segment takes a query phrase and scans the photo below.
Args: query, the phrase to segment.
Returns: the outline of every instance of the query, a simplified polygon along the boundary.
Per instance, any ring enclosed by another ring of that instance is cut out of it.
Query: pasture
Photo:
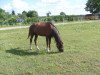
[[[51,50],[48,54],[45,50],[46,44],[45,38],[39,36],[38,40],[38,44],[41,50],[37,53],[34,47],[34,42],[33,45],[33,49],[31,52],[29,49],[29,39],[27,39],[28,32],[28,28],[23,29],[5,30],[0,31],[0,75],[100,75],[100,21],[94,21],[92,22],[76,23],[72,23],[61,25],[56,26],[58,29],[60,33],[60,35],[64,43],[64,52],[62,53],[58,53],[54,40],[52,38],[51,49]]]

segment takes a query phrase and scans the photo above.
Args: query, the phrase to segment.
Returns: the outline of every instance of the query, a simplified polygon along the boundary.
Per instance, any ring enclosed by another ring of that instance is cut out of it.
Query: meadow
[[[33,44],[33,50],[29,50],[29,39],[27,39],[28,32],[28,28],[21,29],[5,30],[0,31],[0,75],[100,75],[100,22],[98,19],[98,21],[74,23],[69,23],[61,25],[57,25],[56,27],[58,28],[59,32],[64,44],[64,52],[60,53],[58,51],[55,45],[55,42],[52,38],[51,49],[51,50],[48,54],[45,49],[46,45],[45,37],[43,37],[39,36],[38,40],[38,44],[40,48],[40,51],[37,53],[34,46],[34,41]]]

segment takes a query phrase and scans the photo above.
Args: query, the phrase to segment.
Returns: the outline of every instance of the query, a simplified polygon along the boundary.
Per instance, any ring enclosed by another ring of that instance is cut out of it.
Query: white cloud
[[[51,15],[56,15],[60,14],[61,11],[66,10],[66,5],[69,5],[68,1],[64,0],[41,0],[41,2],[38,2],[36,6],[36,11],[37,9],[41,16],[42,15],[47,15],[45,14],[49,11],[53,14]],[[40,8],[40,9],[39,10],[39,8]]]
[[[14,8],[21,9],[28,9],[29,6],[28,3],[27,3],[23,0],[14,0],[12,1],[12,5]]]
[[[12,0],[11,3],[6,4],[3,8],[7,11],[11,11],[14,10],[18,13],[22,12],[24,10],[28,10],[29,8],[28,2],[27,4],[24,0]]]
[[[90,12],[86,12],[84,8],[85,8],[85,2],[79,1],[75,2],[75,3],[70,0],[60,0],[60,3],[59,1],[53,9],[50,9],[53,14],[54,12],[54,15],[60,14],[60,12],[64,12],[68,15],[77,15],[86,14]]]
[[[44,3],[55,3],[61,1],[59,0],[40,0]]]
[[[11,4],[9,3],[4,6],[2,6],[3,9],[7,11],[10,11],[12,8]]]

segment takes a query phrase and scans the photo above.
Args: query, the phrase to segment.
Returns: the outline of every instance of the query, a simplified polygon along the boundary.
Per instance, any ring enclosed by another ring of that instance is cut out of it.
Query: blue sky
[[[20,13],[25,10],[26,11],[32,10],[36,10],[40,16],[45,16],[47,12],[49,12],[50,10],[51,14],[52,15],[59,15],[61,11],[62,12],[65,12],[67,16],[68,15],[79,15],[86,14],[90,13],[84,10],[86,2],[88,1],[86,0],[0,0],[0,8],[2,8],[8,12],[11,12],[13,9],[16,13]]]

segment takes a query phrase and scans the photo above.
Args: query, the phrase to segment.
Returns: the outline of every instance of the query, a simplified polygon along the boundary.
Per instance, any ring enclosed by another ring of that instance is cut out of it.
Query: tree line
[[[23,23],[24,25],[27,24],[32,24],[34,22],[38,22],[42,21],[47,22],[45,21],[59,22],[72,21],[80,19],[76,16],[74,15],[67,15],[63,12],[59,12],[61,13],[58,15],[51,16],[51,12],[47,12],[47,15],[46,13],[47,16],[39,16],[37,11],[33,10],[29,10],[27,13],[27,11],[23,11],[22,13],[15,14],[17,13],[13,10],[12,9],[12,13],[9,13],[4,10],[0,8],[0,25],[16,25],[20,23]]]
[[[21,13],[16,14],[14,10],[12,10],[12,13],[9,13],[4,10],[0,8],[0,25],[15,25],[21,22],[25,24],[29,23],[33,21],[34,23],[34,21],[37,22],[39,17],[37,12],[33,10],[32,12],[31,10],[27,12],[25,11],[24,11],[20,14]]]

